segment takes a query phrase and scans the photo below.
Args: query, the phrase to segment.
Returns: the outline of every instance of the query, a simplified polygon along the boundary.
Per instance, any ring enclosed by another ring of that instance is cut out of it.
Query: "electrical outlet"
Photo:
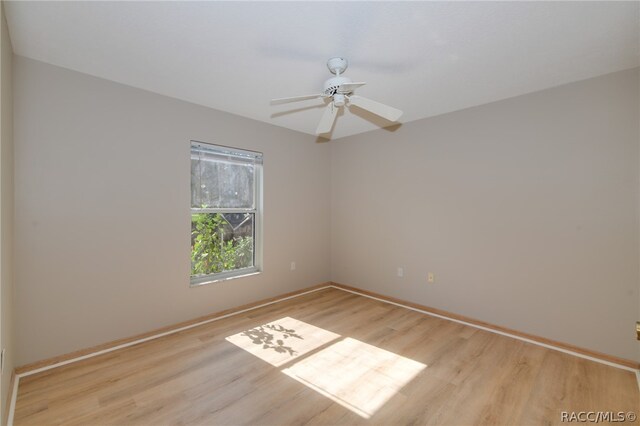
[[[401,278],[404,276],[404,269],[402,267],[398,267],[397,270],[397,276]]]
[[[290,269],[291,271],[295,271],[296,269],[296,262],[291,262]]]
[[[430,272],[429,272],[427,276],[427,282],[432,283],[436,282],[435,281],[434,273]]]

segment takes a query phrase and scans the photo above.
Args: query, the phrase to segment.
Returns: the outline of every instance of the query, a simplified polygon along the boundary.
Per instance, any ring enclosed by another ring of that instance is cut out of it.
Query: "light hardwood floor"
[[[640,395],[633,373],[335,289],[325,289],[158,339],[20,379],[14,425],[128,425],[191,424],[195,425],[400,424],[509,424],[561,424],[561,412],[598,411],[640,413]]]

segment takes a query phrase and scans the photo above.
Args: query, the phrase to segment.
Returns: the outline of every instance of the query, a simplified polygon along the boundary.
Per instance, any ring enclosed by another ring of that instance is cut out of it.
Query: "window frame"
[[[193,208],[190,201],[190,222],[192,219],[192,215],[198,213],[254,213],[254,219],[253,246],[254,262],[253,267],[243,268],[204,275],[196,276],[191,275],[191,262],[189,267],[190,273],[190,287],[197,287],[208,284],[260,274],[263,270],[263,247],[262,243],[263,237],[262,233],[263,215],[263,153],[261,152],[243,149],[222,145],[203,142],[195,140],[191,140],[189,144],[189,158],[191,158],[194,146],[199,147],[205,150],[210,150],[216,152],[228,152],[244,156],[248,155],[260,159],[254,163],[254,182],[253,186],[254,194],[254,208]]]

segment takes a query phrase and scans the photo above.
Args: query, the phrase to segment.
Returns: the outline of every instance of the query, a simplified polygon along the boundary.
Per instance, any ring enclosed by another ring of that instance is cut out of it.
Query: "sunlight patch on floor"
[[[405,385],[424,369],[426,365],[351,338],[345,338],[283,370],[285,374],[308,386],[354,412],[364,418],[369,418]]]
[[[280,366],[325,344],[340,338],[340,335],[289,317],[285,317],[278,320],[229,336],[226,340],[276,367]]]
[[[344,338],[337,334],[289,317],[287,317],[229,336],[226,340],[274,366],[279,367],[289,363],[288,367],[282,369],[283,373],[364,418],[369,418],[416,376],[428,366],[421,363],[349,337]],[[326,345],[315,353],[309,353]]]

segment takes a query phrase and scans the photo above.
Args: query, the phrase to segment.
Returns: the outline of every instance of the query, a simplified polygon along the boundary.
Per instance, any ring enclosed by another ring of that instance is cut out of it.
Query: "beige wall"
[[[348,284],[621,357],[639,359],[633,328],[638,315],[639,260],[638,221],[639,71],[633,69],[403,125],[394,132],[380,130],[339,140],[331,144],[332,171],[331,248],[333,281]],[[427,272],[435,272],[436,283],[426,284]],[[398,266],[404,267],[404,279],[395,275]]]
[[[16,316],[18,339],[17,365],[134,334],[331,279],[629,359],[639,359],[632,326],[638,316],[639,250],[639,179],[638,70],[630,70],[408,124],[392,132],[380,130],[321,145],[302,134],[172,99],[16,56],[15,61]],[[189,142],[190,138],[265,152],[265,272],[259,276],[189,289]],[[436,283],[428,286],[425,274],[435,272]],[[398,266],[405,268],[405,278],[395,277]],[[298,263],[296,272],[289,271],[290,260]]]
[[[11,375],[14,367],[14,360],[15,346],[14,342],[13,297],[13,217],[14,210],[13,195],[13,124],[12,71],[13,52],[4,15],[4,9],[3,4],[0,8],[0,32],[1,53],[0,60],[0,109],[0,260],[1,338],[1,347],[6,349],[5,367],[1,382],[0,403],[0,419],[5,420],[5,405],[8,395],[11,391],[9,387]]]
[[[20,57],[14,57],[15,82],[16,302],[19,365],[128,336],[329,280],[329,145],[316,143],[311,136],[209,109]],[[264,271],[261,275],[193,288],[189,288],[190,214],[190,139],[261,151],[264,155]],[[290,271],[290,261],[296,261],[297,271]]]

